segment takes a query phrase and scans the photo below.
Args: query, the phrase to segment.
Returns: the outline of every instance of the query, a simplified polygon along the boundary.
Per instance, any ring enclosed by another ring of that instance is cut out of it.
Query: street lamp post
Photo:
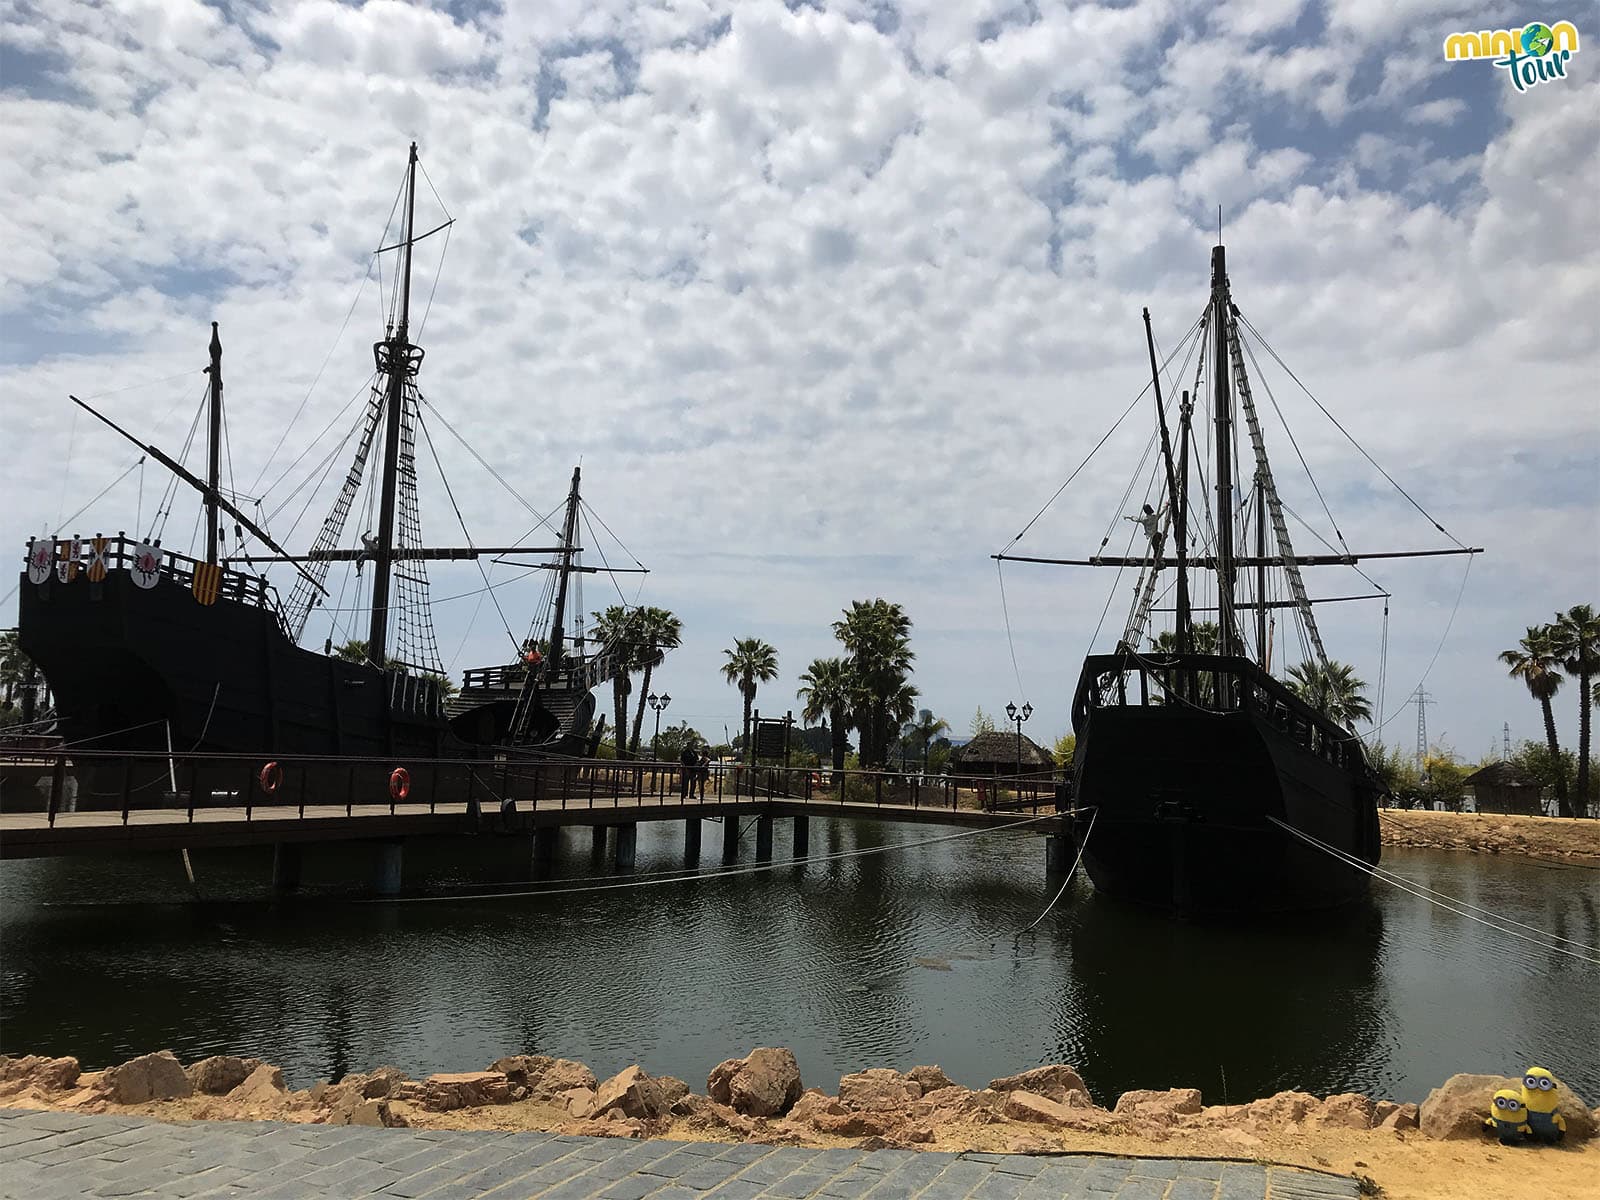
[[[670,705],[670,695],[664,693],[659,696],[651,692],[645,699],[655,715],[655,725],[652,743],[652,758],[659,762],[659,732],[661,713]]]
[[[1020,778],[1022,774],[1021,745],[1022,736],[1021,731],[1022,723],[1031,717],[1032,709],[1031,703],[1025,702],[1020,711],[1014,703],[1009,701],[1005,711],[1009,719],[1015,723],[1016,729],[1016,756],[1018,783],[1018,788],[1020,793]]]

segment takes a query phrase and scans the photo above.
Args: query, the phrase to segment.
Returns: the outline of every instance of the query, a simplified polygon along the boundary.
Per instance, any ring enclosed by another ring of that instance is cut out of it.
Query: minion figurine
[[[1520,1094],[1517,1090],[1508,1088],[1496,1091],[1493,1096],[1491,1109],[1484,1123],[1486,1130],[1494,1133],[1503,1145],[1518,1145],[1534,1132],[1527,1122],[1527,1113]]]
[[[1551,1073],[1542,1067],[1530,1067],[1524,1073],[1520,1095],[1526,1121],[1534,1138],[1542,1142],[1558,1142],[1565,1136],[1566,1124],[1558,1109],[1558,1085]]]

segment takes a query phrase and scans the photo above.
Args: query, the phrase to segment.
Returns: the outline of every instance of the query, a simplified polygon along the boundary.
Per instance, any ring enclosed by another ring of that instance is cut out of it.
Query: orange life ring
[[[268,795],[274,794],[282,783],[282,769],[276,761],[266,763],[261,769],[258,778],[261,791]]]
[[[408,797],[410,789],[410,777],[408,771],[403,767],[396,767],[391,773],[389,780],[389,793],[394,800],[404,800]]]

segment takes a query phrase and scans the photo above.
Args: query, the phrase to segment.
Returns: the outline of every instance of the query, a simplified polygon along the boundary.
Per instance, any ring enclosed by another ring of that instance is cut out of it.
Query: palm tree
[[[910,620],[900,605],[879,598],[871,601],[855,601],[833,625],[834,635],[847,649],[858,688],[858,703],[853,706],[861,741],[862,765],[883,765],[887,754],[892,707],[906,708],[902,695],[914,656],[909,647]],[[895,720],[892,727],[898,728],[905,720]],[[915,690],[909,703],[913,712]]]
[[[1569,608],[1566,613],[1559,614],[1551,627],[1555,649],[1566,671],[1579,681],[1579,736],[1575,807],[1587,812],[1591,802],[1589,768],[1589,756],[1591,739],[1592,679],[1600,670],[1600,617],[1589,604],[1580,604]]]
[[[1370,704],[1364,694],[1367,685],[1355,676],[1350,665],[1331,660],[1322,663],[1302,662],[1289,669],[1289,686],[1299,697],[1354,734],[1356,722],[1371,722],[1372,716]]]
[[[660,652],[678,648],[681,643],[682,623],[671,611],[655,607],[643,607],[635,611],[636,634],[640,642],[635,663],[644,669],[632,730],[631,750],[634,757],[638,755],[643,715],[651,685],[651,676]]]
[[[4,703],[9,706],[13,701],[17,691],[25,685],[31,663],[20,648],[18,630],[12,629],[0,633],[0,682],[4,688]]]
[[[627,719],[627,698],[631,688],[631,672],[635,657],[636,611],[621,605],[612,605],[602,612],[592,612],[594,637],[615,657],[616,667],[612,675],[613,695],[614,738],[618,760],[628,758]]]
[[[1215,654],[1218,642],[1218,626],[1215,622],[1203,621],[1195,624],[1191,627],[1191,649],[1194,654]],[[1168,630],[1163,632],[1151,639],[1151,654],[1172,655],[1177,653],[1178,648],[1176,632]]]
[[[1562,658],[1550,626],[1530,627],[1515,649],[1503,651],[1498,658],[1509,667],[1509,676],[1522,680],[1530,694],[1541,704],[1548,747],[1555,770],[1554,786],[1559,813],[1564,816],[1572,815],[1566,791],[1565,779],[1551,701],[1562,684]]]
[[[1217,653],[1219,628],[1215,622],[1202,621],[1191,625],[1190,649],[1193,654],[1210,655]],[[1194,673],[1195,702],[1204,707],[1210,706],[1216,691],[1215,684],[1216,672],[1203,671]],[[1179,652],[1176,631],[1167,630],[1152,638],[1150,652],[1154,656],[1174,656]],[[1158,670],[1152,673],[1162,684],[1162,694],[1154,698],[1155,702],[1166,703],[1169,697],[1176,696],[1181,702],[1183,686],[1180,680],[1178,693],[1174,691],[1172,673]]]
[[[903,770],[905,764],[905,755],[908,743],[903,734],[904,729],[911,723],[915,715],[920,692],[918,688],[908,682],[902,681],[885,701],[885,757],[887,761],[887,750],[888,730],[895,730],[900,748],[900,765]]]
[[[920,745],[922,752],[922,763],[926,765],[929,750],[932,740],[949,731],[949,723],[941,718],[935,718],[931,710],[921,708],[907,724],[904,731],[904,739],[914,745]]]
[[[802,720],[808,724],[826,718],[829,724],[832,741],[833,770],[843,770],[847,748],[847,730],[850,704],[855,691],[855,684],[849,663],[841,658],[814,659],[800,678],[802,686],[797,692],[797,698],[803,702]]]
[[[728,661],[720,669],[726,681],[738,687],[743,698],[743,728],[746,746],[750,749],[752,763],[756,760],[751,735],[751,714],[759,683],[770,682],[778,677],[777,653],[774,647],[758,638],[736,639],[733,647],[723,651]]]
[[[351,639],[332,649],[333,657],[345,661],[357,663],[363,663],[368,661],[368,642],[364,639]]]

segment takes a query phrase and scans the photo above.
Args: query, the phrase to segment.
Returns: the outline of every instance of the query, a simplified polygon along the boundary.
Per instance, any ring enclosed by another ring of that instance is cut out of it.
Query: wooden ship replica
[[[402,237],[378,253],[398,253],[396,295],[384,337],[374,344],[375,380],[355,430],[356,450],[331,510],[307,553],[292,554],[242,510],[220,481],[223,421],[222,346],[213,322],[207,397],[207,463],[204,477],[72,398],[201,495],[205,556],[190,558],[148,535],[31,539],[20,592],[19,645],[43,672],[56,697],[57,731],[67,745],[88,749],[287,756],[476,758],[516,751],[592,755],[598,736],[593,689],[641,662],[638,648],[568,637],[571,582],[597,570],[581,562],[579,472],[574,470],[557,545],[425,547],[418,512],[415,443],[422,417],[417,378],[425,354],[410,334],[413,246],[446,226],[415,235],[417,152],[413,143],[406,171]],[[544,554],[553,576],[547,625],[536,620],[514,661],[467,671],[457,694],[448,698],[429,607],[428,562]],[[371,571],[363,661],[300,645],[310,619],[328,596],[328,571],[335,562]],[[376,531],[362,534],[355,548],[340,543],[373,456],[377,456]],[[295,582],[286,601],[258,569],[277,563],[292,568]],[[227,553],[224,517],[234,522],[234,552]]]
[[[1212,251],[1210,299],[1189,340],[1197,362],[1194,393],[1182,392],[1175,448],[1147,309],[1145,319],[1159,434],[1154,503],[1132,518],[1147,553],[1065,560],[998,554],[996,559],[1138,570],[1135,600],[1114,650],[1085,658],[1072,703],[1074,825],[1084,864],[1097,892],[1191,915],[1334,907],[1363,897],[1381,853],[1377,805],[1385,790],[1352,726],[1338,722],[1286,683],[1272,650],[1278,609],[1296,621],[1305,663],[1327,670],[1328,660],[1301,567],[1354,564],[1364,559],[1478,553],[1468,547],[1373,554],[1297,554],[1291,542],[1254,402],[1222,245]],[[1214,459],[1208,481],[1192,418],[1203,375],[1209,383]],[[1195,622],[1195,577],[1203,572],[1213,579],[1215,622]],[[1149,631],[1160,584],[1172,599],[1173,627],[1158,638]],[[1248,437],[1237,438],[1237,413],[1242,414]]]

